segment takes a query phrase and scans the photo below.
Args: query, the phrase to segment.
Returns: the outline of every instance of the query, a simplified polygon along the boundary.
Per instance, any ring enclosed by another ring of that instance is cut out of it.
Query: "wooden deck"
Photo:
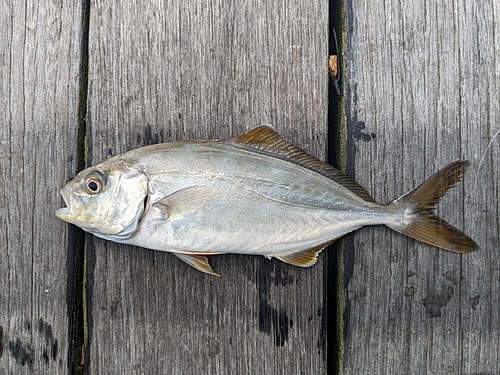
[[[0,204],[3,208],[0,227],[0,374],[327,374],[500,374],[499,172],[500,137],[488,145],[500,127],[500,4],[493,0],[478,2],[353,2],[337,5],[302,0],[246,2],[186,0],[182,2],[18,1],[0,4],[0,101]],[[363,228],[323,255],[316,266],[305,270],[261,257],[229,255],[212,257],[211,263],[221,278],[201,274],[167,253],[155,252],[100,240],[58,220],[53,214],[63,203],[57,191],[84,166],[146,144],[185,139],[228,139],[262,123],[271,123],[287,138],[324,161],[329,154],[382,203],[408,191],[447,163],[461,158],[473,161],[470,173],[440,204],[439,214],[471,236],[482,246],[478,252],[463,256],[438,250],[402,236],[383,227]],[[343,98],[328,96],[329,21],[335,22],[341,48]]]

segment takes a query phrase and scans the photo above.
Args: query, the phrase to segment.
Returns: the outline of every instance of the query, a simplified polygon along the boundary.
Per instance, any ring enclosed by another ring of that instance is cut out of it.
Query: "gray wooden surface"
[[[54,218],[54,209],[62,204],[58,192],[75,168],[75,150],[71,138],[75,137],[78,121],[80,51],[81,29],[81,11],[78,4],[39,1],[19,2],[3,2],[0,6],[0,142],[0,271],[0,374],[68,374],[68,363],[70,314],[72,283],[68,275],[68,250],[67,225]]]
[[[57,190],[76,173],[84,156],[89,164],[142,145],[173,140],[204,138],[228,139],[262,123],[273,123],[286,137],[319,158],[325,159],[327,123],[327,65],[328,5],[304,1],[206,2],[195,0],[180,2],[43,2],[18,0],[0,4],[0,208],[0,374],[74,374],[80,343],[86,339],[85,364],[87,374],[319,374],[326,373],[326,357],[337,347],[339,372],[347,374],[445,374],[483,375],[500,373],[499,265],[499,176],[496,164],[500,151],[500,137],[493,141],[481,164],[482,155],[500,126],[499,2],[494,0],[479,2],[351,2],[346,5],[342,39],[347,171],[381,202],[388,201],[406,192],[452,160],[469,158],[474,164],[463,182],[443,200],[438,213],[477,240],[482,248],[476,253],[463,256],[440,251],[380,227],[363,229],[345,239],[340,279],[341,341],[326,343],[325,288],[325,254],[314,268],[303,269],[258,257],[228,255],[212,257],[211,263],[221,278],[201,274],[170,254],[119,245],[88,236],[83,249],[74,244],[75,230],[53,216],[62,202]],[[80,275],[74,256],[82,262],[85,249],[86,275]],[[88,126],[85,146],[79,137],[86,120]],[[85,294],[73,293],[85,281]],[[90,45],[88,57],[84,46],[87,37]],[[89,33],[84,19],[90,14]]]
[[[325,159],[327,120],[327,94],[328,16],[326,4],[298,1],[291,3],[284,1],[207,1],[190,0],[181,2],[92,2],[90,36],[88,117],[89,133],[88,142],[89,162],[93,163],[130,149],[152,143],[192,139],[229,139],[263,123],[271,123],[288,138],[320,158]],[[105,369],[107,374],[318,374],[326,372],[325,334],[324,255],[314,268],[303,269],[258,257],[229,255],[211,257],[211,263],[221,278],[200,273],[169,254],[120,245],[88,237],[89,373],[95,374]]]
[[[464,256],[437,250],[382,228],[364,228],[346,240],[345,261],[345,284],[346,288],[344,374],[500,374],[499,268],[499,185],[498,160],[500,153],[500,138],[494,140],[479,170],[480,160],[489,142],[500,127],[500,49],[500,3],[495,0],[476,2],[445,2],[434,0],[425,2],[371,1],[355,1],[347,3],[344,70],[346,103],[346,124],[348,132],[348,171],[381,202],[389,201],[404,193],[453,160],[470,159],[473,165],[465,180],[442,201],[439,214],[472,236],[482,246],[478,252]]]

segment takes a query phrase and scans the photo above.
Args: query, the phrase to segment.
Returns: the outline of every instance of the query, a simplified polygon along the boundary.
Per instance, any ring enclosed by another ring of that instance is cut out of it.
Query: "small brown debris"
[[[341,94],[340,85],[340,75],[339,56],[338,45],[336,33],[335,29],[332,29],[333,32],[335,47],[334,53],[329,56],[328,63],[329,71],[332,78],[332,83],[335,90],[338,96],[342,95]]]
[[[338,56],[336,55],[331,55],[329,58],[328,63],[329,69],[332,75],[336,78],[338,74]]]

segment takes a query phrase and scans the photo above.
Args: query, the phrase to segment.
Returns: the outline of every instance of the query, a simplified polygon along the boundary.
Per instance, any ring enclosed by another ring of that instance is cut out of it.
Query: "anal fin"
[[[173,254],[191,266],[202,272],[212,275],[217,276],[221,276],[214,271],[209,263],[208,258],[204,255],[199,255],[187,254],[175,252]]]
[[[318,246],[290,254],[278,256],[274,257],[286,263],[302,267],[310,267],[314,265],[320,252],[329,245],[332,243],[331,242]]]

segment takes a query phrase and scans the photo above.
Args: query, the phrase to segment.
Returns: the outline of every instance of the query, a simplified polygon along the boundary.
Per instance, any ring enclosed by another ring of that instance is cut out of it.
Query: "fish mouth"
[[[74,222],[75,212],[79,212],[78,208],[82,204],[78,204],[77,200],[73,198],[71,194],[64,188],[60,190],[60,193],[66,206],[55,211],[57,217],[65,221]]]
[[[70,211],[68,207],[62,207],[64,208],[57,209],[55,213],[55,215],[59,218],[63,220],[70,215]]]
[[[69,223],[77,226],[88,232],[93,233],[97,231],[94,227],[85,221],[82,217],[82,213],[84,210],[84,203],[76,196],[72,192],[70,188],[67,186],[60,190],[60,193],[63,199],[66,206],[56,210],[55,215],[60,219]]]

